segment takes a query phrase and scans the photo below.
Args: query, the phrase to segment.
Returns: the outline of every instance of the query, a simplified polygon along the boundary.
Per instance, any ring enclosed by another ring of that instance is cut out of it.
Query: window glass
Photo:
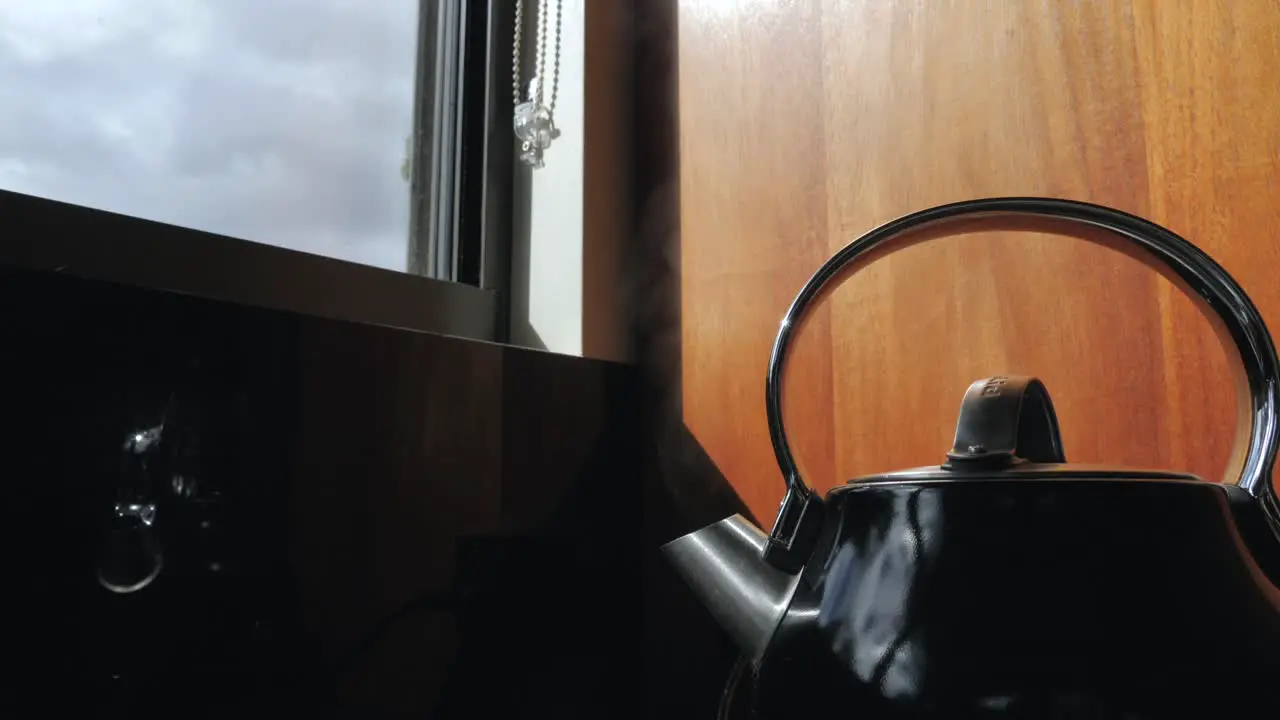
[[[406,268],[409,209],[409,138],[412,133],[418,14],[417,0],[1,0],[0,5],[0,188],[396,270]]]

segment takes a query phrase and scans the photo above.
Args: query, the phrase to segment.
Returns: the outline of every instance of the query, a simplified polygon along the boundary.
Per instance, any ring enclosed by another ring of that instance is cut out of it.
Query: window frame
[[[0,190],[0,262],[18,267],[334,319],[376,324],[483,340],[497,340],[498,293],[466,284],[432,279],[8,191]]]
[[[406,244],[410,269],[435,270],[422,273],[394,271],[0,189],[0,263],[141,287],[340,320],[368,323],[489,341],[506,342],[510,264],[511,145],[509,93],[500,90],[510,76],[511,20],[502,0],[419,0],[418,64],[413,138],[410,231]],[[435,182],[420,188],[419,174],[443,154],[452,172],[434,173]],[[414,255],[432,259],[432,267],[415,266]],[[455,39],[445,48],[435,39],[452,34]],[[437,92],[438,80],[453,88],[444,96]],[[424,234],[424,221],[439,229]],[[441,19],[456,26],[441,27]]]

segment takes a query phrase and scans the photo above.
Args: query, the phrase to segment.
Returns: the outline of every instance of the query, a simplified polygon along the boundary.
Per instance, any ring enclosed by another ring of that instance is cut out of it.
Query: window
[[[452,0],[26,0],[0,3],[0,189],[22,193],[377,267],[447,280],[459,280],[458,265],[478,252],[457,250],[459,227],[467,228],[465,187],[458,181],[472,162],[461,126],[467,98],[485,100],[467,87],[484,88],[485,3]]]

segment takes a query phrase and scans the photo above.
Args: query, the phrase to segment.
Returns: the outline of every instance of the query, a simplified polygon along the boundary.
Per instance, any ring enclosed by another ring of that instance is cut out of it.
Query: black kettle
[[[889,222],[845,246],[808,280],[783,319],[768,368],[765,407],[786,493],[770,534],[738,515],[665,544],[664,553],[740,648],[751,669],[751,706],[756,718],[1061,718],[1274,717],[1280,714],[1280,509],[1271,478],[1279,438],[1277,350],[1256,307],[1224,269],[1188,241],[1149,221],[1109,208],[1069,200],[995,197],[935,207]],[[938,236],[962,220],[993,218],[1100,229],[1123,250],[1137,250],[1191,295],[1234,343],[1243,371],[1237,385],[1243,426],[1233,466],[1241,468],[1234,484],[1209,483],[1184,473],[1067,464],[1050,395],[1035,378],[999,376],[973,382],[963,397],[954,445],[937,466],[859,478],[820,496],[801,479],[781,420],[781,377],[791,335],[808,306],[844,267],[890,240]]]

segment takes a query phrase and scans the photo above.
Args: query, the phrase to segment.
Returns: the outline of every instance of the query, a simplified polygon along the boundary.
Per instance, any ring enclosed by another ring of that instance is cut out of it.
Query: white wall
[[[584,64],[584,0],[561,0],[562,21],[561,38],[560,75],[554,119],[560,134],[544,155],[545,167],[534,170],[516,160],[514,190],[516,213],[513,224],[514,241],[512,263],[513,297],[511,343],[524,346],[539,347],[566,354],[582,355],[583,179],[584,130],[583,126]],[[531,46],[537,37],[526,31],[524,41]],[[554,0],[538,0],[553,8]],[[547,73],[551,72],[549,57]]]
[[[544,156],[545,166],[534,170],[514,161],[511,342],[516,345],[546,349],[558,353],[623,361],[630,360],[624,307],[618,275],[630,224],[629,195],[630,165],[623,150],[630,137],[620,105],[630,100],[628,29],[621,3],[611,0],[560,0],[562,18],[559,84],[554,119],[560,133]],[[532,46],[535,37],[526,30],[525,43]],[[592,118],[593,126],[587,129],[584,118]],[[554,8],[556,0],[539,0]],[[594,58],[589,70],[586,58]]]

